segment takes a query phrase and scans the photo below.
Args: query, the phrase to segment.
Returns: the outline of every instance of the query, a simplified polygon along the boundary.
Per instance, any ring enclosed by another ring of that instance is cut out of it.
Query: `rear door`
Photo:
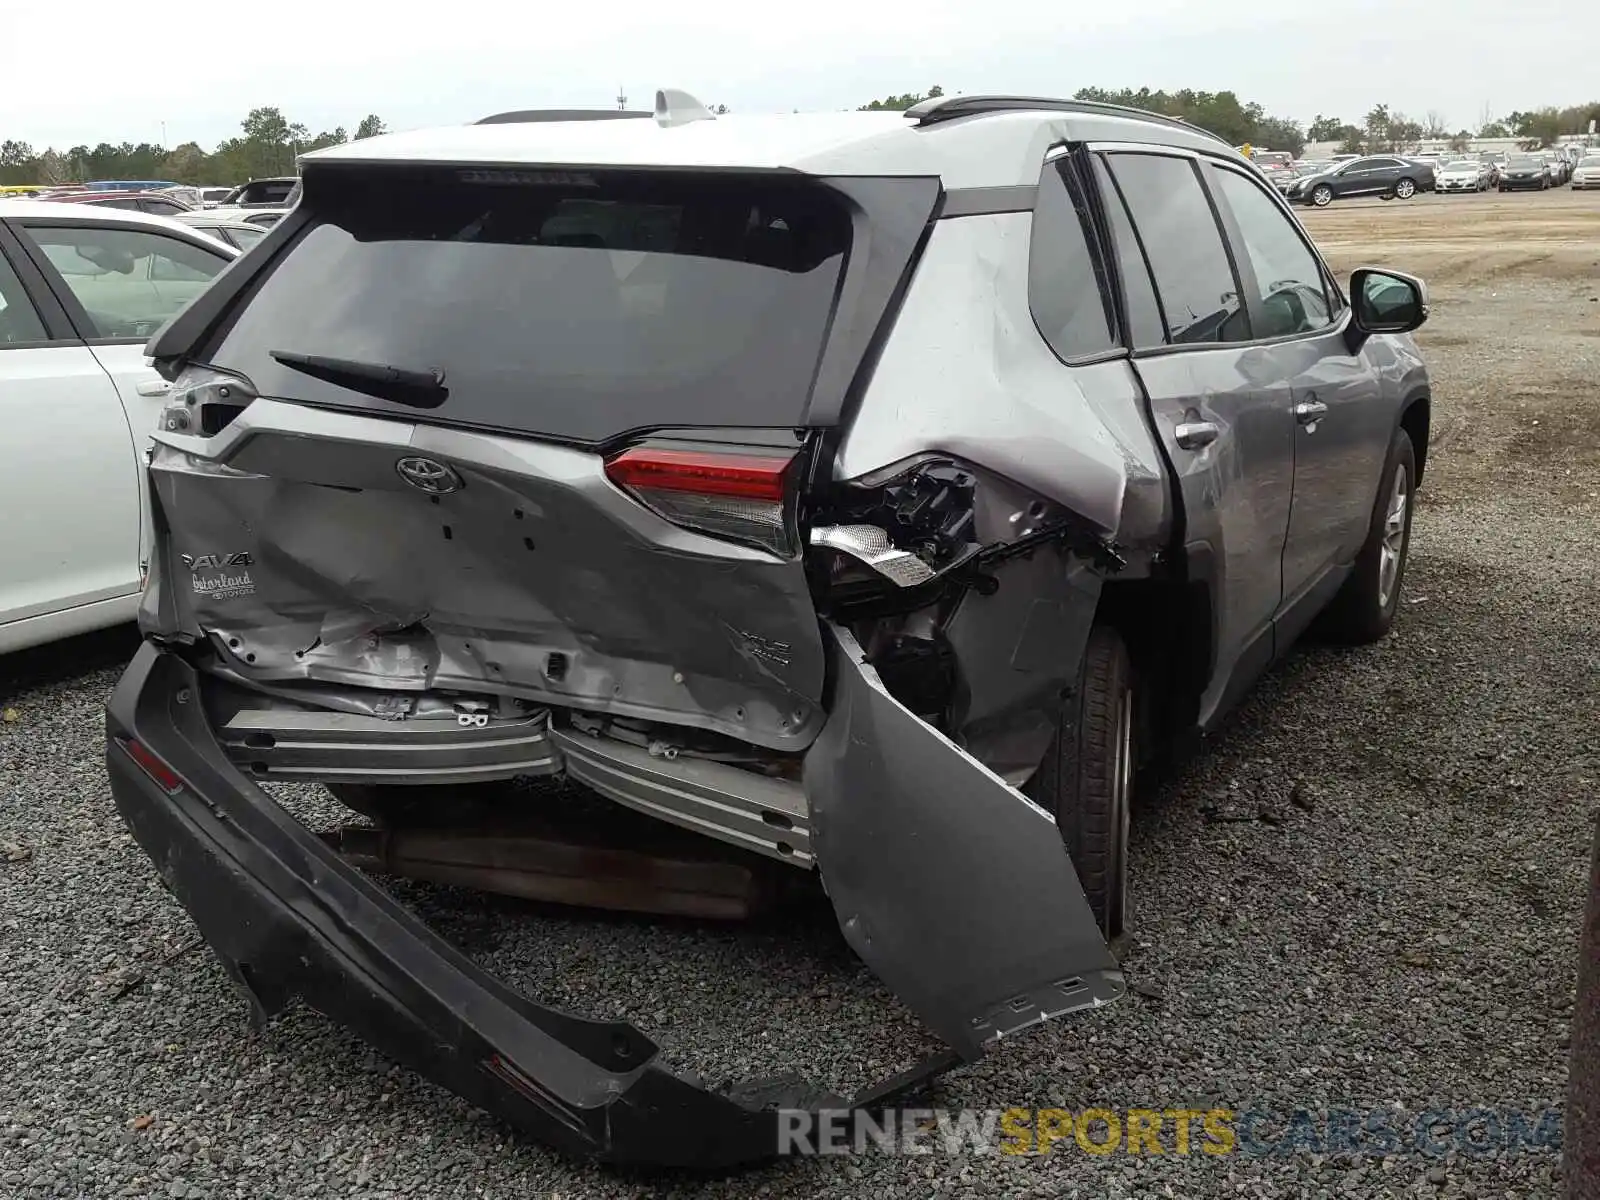
[[[0,476],[0,651],[28,642],[14,623],[134,593],[140,584],[138,476],[131,433],[114,388],[89,348],[78,338],[45,283],[4,222],[0,220],[0,441],[6,452],[6,469]]]
[[[1352,163],[1328,181],[1337,196],[1353,196],[1377,193],[1387,188],[1388,182],[1384,172],[1388,160],[1378,159],[1362,159]]]
[[[1186,554],[1194,574],[1210,582],[1213,601],[1212,666],[1199,717],[1204,724],[1230,705],[1273,658],[1273,618],[1282,599],[1281,558],[1288,527],[1293,481],[1293,423],[1288,380],[1274,354],[1252,346],[1251,316],[1197,156],[1164,149],[1106,147],[1096,168],[1128,297],[1136,366],[1149,397],[1154,424],[1178,481],[1185,513]]]
[[[1319,257],[1283,205],[1249,175],[1220,161],[1208,167],[1244,286],[1257,344],[1273,357],[1288,378],[1294,425],[1294,484],[1290,520],[1283,556],[1283,599],[1279,642],[1292,640],[1338,586],[1367,534],[1374,498],[1394,427],[1393,408],[1384,404],[1379,373],[1363,354],[1352,354],[1345,338],[1350,315]]]
[[[95,360],[116,389],[140,455],[148,445],[171,386],[155,372],[143,350],[150,336],[197,297],[235,256],[227,247],[145,226],[111,220],[103,221],[29,221],[18,225],[17,232]],[[141,557],[148,557],[150,534],[147,522],[141,535]],[[137,477],[141,497],[147,492],[148,482],[142,468]]]

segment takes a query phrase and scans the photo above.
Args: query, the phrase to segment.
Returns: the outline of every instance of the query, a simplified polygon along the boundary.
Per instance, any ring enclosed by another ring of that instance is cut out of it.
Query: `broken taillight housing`
[[[668,521],[717,537],[752,544],[787,558],[797,550],[794,489],[790,472],[798,451],[768,451],[764,449],[678,448],[634,446],[606,461],[605,472],[611,481]]]
[[[166,396],[166,405],[159,418],[158,428],[165,432],[210,437],[224,428],[257,397],[253,385],[242,377],[217,371],[207,366],[191,364],[180,372]]]

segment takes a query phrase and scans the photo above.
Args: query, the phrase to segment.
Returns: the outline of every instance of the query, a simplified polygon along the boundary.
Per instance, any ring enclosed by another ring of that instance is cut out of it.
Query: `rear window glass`
[[[430,418],[594,442],[638,428],[672,425],[785,426],[803,421],[850,239],[851,218],[836,194],[811,181],[626,173],[558,173],[392,169],[325,173],[304,191],[313,221],[200,357],[248,377],[261,394],[421,417],[419,410],[283,366],[269,352],[324,356],[443,374],[446,394]]]

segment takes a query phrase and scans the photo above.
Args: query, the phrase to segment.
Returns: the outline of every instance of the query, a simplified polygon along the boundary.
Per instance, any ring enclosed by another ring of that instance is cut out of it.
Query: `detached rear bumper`
[[[348,1026],[389,1056],[501,1118],[566,1152],[617,1162],[713,1167],[756,1161],[778,1153],[778,1108],[846,1108],[849,1104],[814,1089],[773,1087],[746,1100],[712,1092],[658,1064],[657,1045],[626,1022],[581,1019],[535,1004],[484,972],[333,852],[228,763],[202,716],[195,672],[186,663],[147,644],[142,647],[109,702],[107,763],[115,801],[129,827],[263,1021],[298,995],[316,1010]],[[129,739],[155,755],[182,782],[171,792],[129,755]]]
[[[1110,1002],[1124,989],[1118,965],[1101,939],[1052,818],[910,713],[889,694],[848,633],[832,630],[833,700],[827,724],[803,764],[819,863],[845,937],[865,961],[952,1049],[847,1101],[792,1079],[749,1081],[720,1094],[660,1065],[657,1045],[627,1022],[586,1020],[535,1004],[481,970],[291,816],[232,763],[206,720],[197,672],[183,658],[146,643],[108,702],[107,762],[113,794],[125,821],[263,1022],[297,996],[396,1059],[497,1116],[570,1153],[622,1163],[719,1168],[774,1157],[793,1111],[880,1107],[909,1088],[1033,1024]]]

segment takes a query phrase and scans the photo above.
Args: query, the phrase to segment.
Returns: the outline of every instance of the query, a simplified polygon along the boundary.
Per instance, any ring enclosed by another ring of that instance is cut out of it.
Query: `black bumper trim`
[[[568,1153],[619,1163],[716,1169],[769,1159],[779,1152],[779,1109],[849,1109],[853,1103],[790,1080],[749,1081],[730,1095],[714,1092],[660,1064],[656,1044],[626,1022],[589,1020],[535,1004],[477,966],[324,844],[229,763],[203,717],[195,671],[184,659],[146,643],[128,668],[107,705],[107,764],[116,804],[129,827],[235,982],[247,993],[255,1019],[265,1020],[298,996],[315,1010],[349,1027],[387,1055],[528,1133]],[[857,1098],[875,1108],[954,1064],[937,1057]],[[170,795],[129,756],[120,739],[136,739],[182,778],[185,786]]]

